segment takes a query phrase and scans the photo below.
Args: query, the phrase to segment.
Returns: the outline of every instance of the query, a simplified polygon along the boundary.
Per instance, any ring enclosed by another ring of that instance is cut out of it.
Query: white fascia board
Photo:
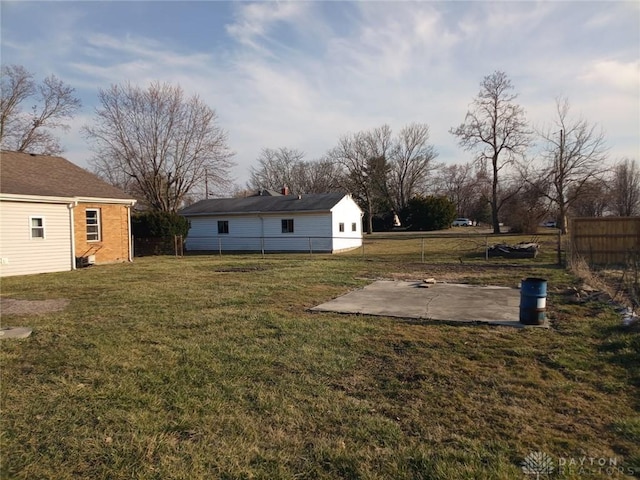
[[[62,203],[66,204],[71,203],[94,203],[117,204],[131,205],[132,207],[136,202],[136,200],[122,199],[117,199],[86,197],[66,197],[46,196],[32,195],[10,194],[0,193],[0,201],[30,202],[33,203]]]
[[[130,199],[115,199],[111,198],[91,197],[74,197],[74,201],[75,200],[81,203],[95,203],[116,204],[120,204],[134,206],[137,200]]]
[[[75,203],[76,199],[72,197],[39,196],[33,195],[7,194],[0,193],[0,201],[28,202],[33,203],[57,203],[64,204]]]

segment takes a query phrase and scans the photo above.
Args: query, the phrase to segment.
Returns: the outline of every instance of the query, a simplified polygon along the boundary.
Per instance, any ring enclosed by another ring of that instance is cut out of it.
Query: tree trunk
[[[498,160],[498,156],[496,152],[492,159],[493,174],[492,185],[492,193],[491,204],[492,214],[493,234],[500,234],[500,227],[498,213],[498,190],[498,166],[497,164]]]
[[[566,208],[564,204],[564,202],[561,202],[559,206],[559,225],[562,235],[567,234],[568,230],[568,224]]]

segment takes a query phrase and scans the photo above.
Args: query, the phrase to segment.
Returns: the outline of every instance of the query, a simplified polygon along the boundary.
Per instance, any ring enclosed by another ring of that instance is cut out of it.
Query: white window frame
[[[85,224],[86,242],[100,242],[102,238],[101,235],[101,212],[99,208],[87,208],[85,211]],[[89,224],[89,219],[88,212],[96,212],[96,224]],[[89,233],[89,227],[97,227],[97,232],[93,232]],[[97,233],[97,238],[93,239],[88,238],[90,235],[94,235]]]
[[[282,219],[281,221],[282,233],[285,234],[293,234],[295,229],[294,219],[292,218],[288,218],[290,219]]]
[[[30,239],[35,240],[43,240],[46,238],[45,221],[44,216],[38,215],[29,216],[29,235]],[[35,229],[41,230],[42,234],[41,236],[33,236],[34,230]],[[42,225],[33,227],[33,220],[40,220],[41,224]]]
[[[229,233],[229,221],[227,220],[219,220],[217,221],[218,229],[218,235],[228,235]]]
[[[338,228],[340,233],[344,233],[345,231],[345,223],[343,222],[339,222]]]

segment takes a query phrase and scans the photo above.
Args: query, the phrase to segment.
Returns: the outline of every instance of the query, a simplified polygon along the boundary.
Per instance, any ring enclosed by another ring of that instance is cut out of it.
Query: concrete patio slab
[[[530,326],[519,323],[519,313],[520,293],[519,289],[505,287],[439,283],[427,285],[423,282],[391,281],[377,281],[367,286],[312,308],[311,311],[372,315],[421,320],[437,320],[451,322],[483,323],[516,327]],[[548,328],[548,324],[535,326]]]

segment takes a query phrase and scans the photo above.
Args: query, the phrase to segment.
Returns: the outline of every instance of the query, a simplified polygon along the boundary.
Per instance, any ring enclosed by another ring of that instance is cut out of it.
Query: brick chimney
[[[284,185],[281,191],[282,195],[289,195],[289,189],[287,185]]]

